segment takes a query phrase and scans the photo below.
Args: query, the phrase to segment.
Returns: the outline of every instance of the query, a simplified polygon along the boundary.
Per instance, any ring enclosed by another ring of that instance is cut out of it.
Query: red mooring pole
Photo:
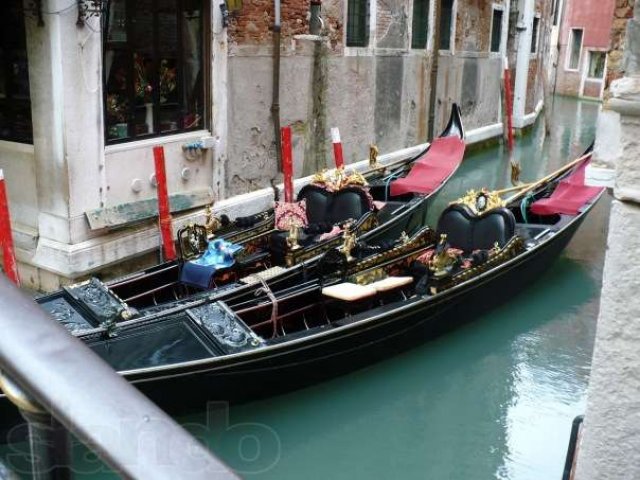
[[[285,202],[289,203],[293,201],[293,160],[292,145],[291,126],[281,127],[281,146],[282,168],[284,176],[284,192]]]
[[[15,285],[20,286],[20,282],[15,254],[12,235],[10,214],[3,170],[0,168],[0,242],[2,247],[3,259],[3,267],[6,275]]]
[[[153,148],[158,195],[158,199],[159,221],[161,236],[163,256],[165,261],[171,261],[177,258],[173,235],[172,222],[170,211],[165,164],[164,149],[161,145]]]
[[[506,132],[507,136],[508,151],[512,151],[514,146],[513,127],[512,117],[513,115],[513,104],[510,73],[507,57],[503,57],[503,61],[504,75],[503,79],[504,81],[505,103],[507,130]]]
[[[336,126],[331,129],[332,144],[333,142],[334,159],[336,168],[339,169],[344,167],[344,162],[342,146],[340,136],[339,130]]]

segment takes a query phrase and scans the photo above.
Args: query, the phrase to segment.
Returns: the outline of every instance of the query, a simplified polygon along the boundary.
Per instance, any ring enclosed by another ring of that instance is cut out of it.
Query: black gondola
[[[104,328],[80,336],[86,344],[143,391],[167,409],[201,407],[206,401],[255,399],[267,395],[304,386],[360,367],[425,341],[472,320],[482,313],[508,299],[536,279],[558,257],[602,194],[603,188],[586,192],[579,205],[570,194],[577,172],[591,158],[589,154],[573,169],[557,174],[534,187],[527,196],[519,195],[506,204],[496,195],[486,191],[474,192],[446,208],[440,217],[434,238],[440,239],[427,247],[376,261],[372,267],[352,274],[345,281],[344,271],[278,290],[264,283],[250,293],[231,295],[227,299],[182,305],[120,324],[116,331]],[[552,212],[562,201],[570,205],[572,213]]]

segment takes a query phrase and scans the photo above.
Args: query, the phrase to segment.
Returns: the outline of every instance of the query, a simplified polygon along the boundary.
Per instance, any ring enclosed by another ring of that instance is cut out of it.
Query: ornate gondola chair
[[[338,234],[346,223],[353,222],[353,228],[359,232],[365,230],[367,225],[375,225],[375,217],[373,201],[366,189],[366,181],[358,174],[346,175],[340,170],[331,177],[324,173],[316,175],[312,183],[302,188],[297,197],[297,205],[305,210],[306,220],[305,225],[297,229],[293,240],[291,231],[281,228],[272,234],[270,240],[270,247],[276,263],[289,263],[289,259],[285,262],[285,257],[294,249],[309,247],[315,243],[322,242],[331,238],[339,240]],[[280,222],[276,219],[277,227]]]
[[[205,226],[197,224],[190,224],[178,230],[177,236],[177,240],[181,261],[186,261],[194,259],[200,256],[206,251],[208,244],[208,232]]]
[[[523,240],[515,235],[516,227],[516,220],[511,210],[507,209],[499,196],[485,190],[477,192],[472,190],[461,199],[448,206],[440,216],[437,227],[438,245],[424,254],[419,261],[428,266],[429,272],[418,284],[417,289],[420,293],[429,292],[433,294],[448,288],[484,271],[512,257],[523,250]]]

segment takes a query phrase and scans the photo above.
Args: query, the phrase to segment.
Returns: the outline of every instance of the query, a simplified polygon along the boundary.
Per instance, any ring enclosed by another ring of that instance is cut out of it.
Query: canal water
[[[560,479],[572,420],[584,411],[594,338],[608,220],[609,198],[602,198],[559,261],[524,292],[466,326],[404,354],[340,378],[282,396],[237,406],[211,404],[206,412],[178,418],[245,478],[266,479],[487,479],[530,480]],[[551,133],[545,138],[543,122],[539,122],[527,136],[518,139],[515,157],[522,163],[522,181],[534,180],[581,153],[594,138],[598,104],[556,97],[551,116]],[[433,215],[470,188],[510,186],[509,159],[498,146],[468,154],[462,166],[437,199]],[[81,447],[76,455],[79,478],[118,478]]]

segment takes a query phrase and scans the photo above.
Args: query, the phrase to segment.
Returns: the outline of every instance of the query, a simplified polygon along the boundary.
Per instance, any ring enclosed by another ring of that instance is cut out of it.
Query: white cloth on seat
[[[365,286],[347,282],[334,285],[322,288],[322,294],[329,297],[345,301],[354,301],[359,300],[373,296],[378,292],[370,285]]]
[[[384,292],[388,291],[404,286],[411,284],[413,281],[413,277],[407,276],[399,276],[397,277],[391,276],[375,282],[368,285],[369,287],[373,287],[377,292]]]

